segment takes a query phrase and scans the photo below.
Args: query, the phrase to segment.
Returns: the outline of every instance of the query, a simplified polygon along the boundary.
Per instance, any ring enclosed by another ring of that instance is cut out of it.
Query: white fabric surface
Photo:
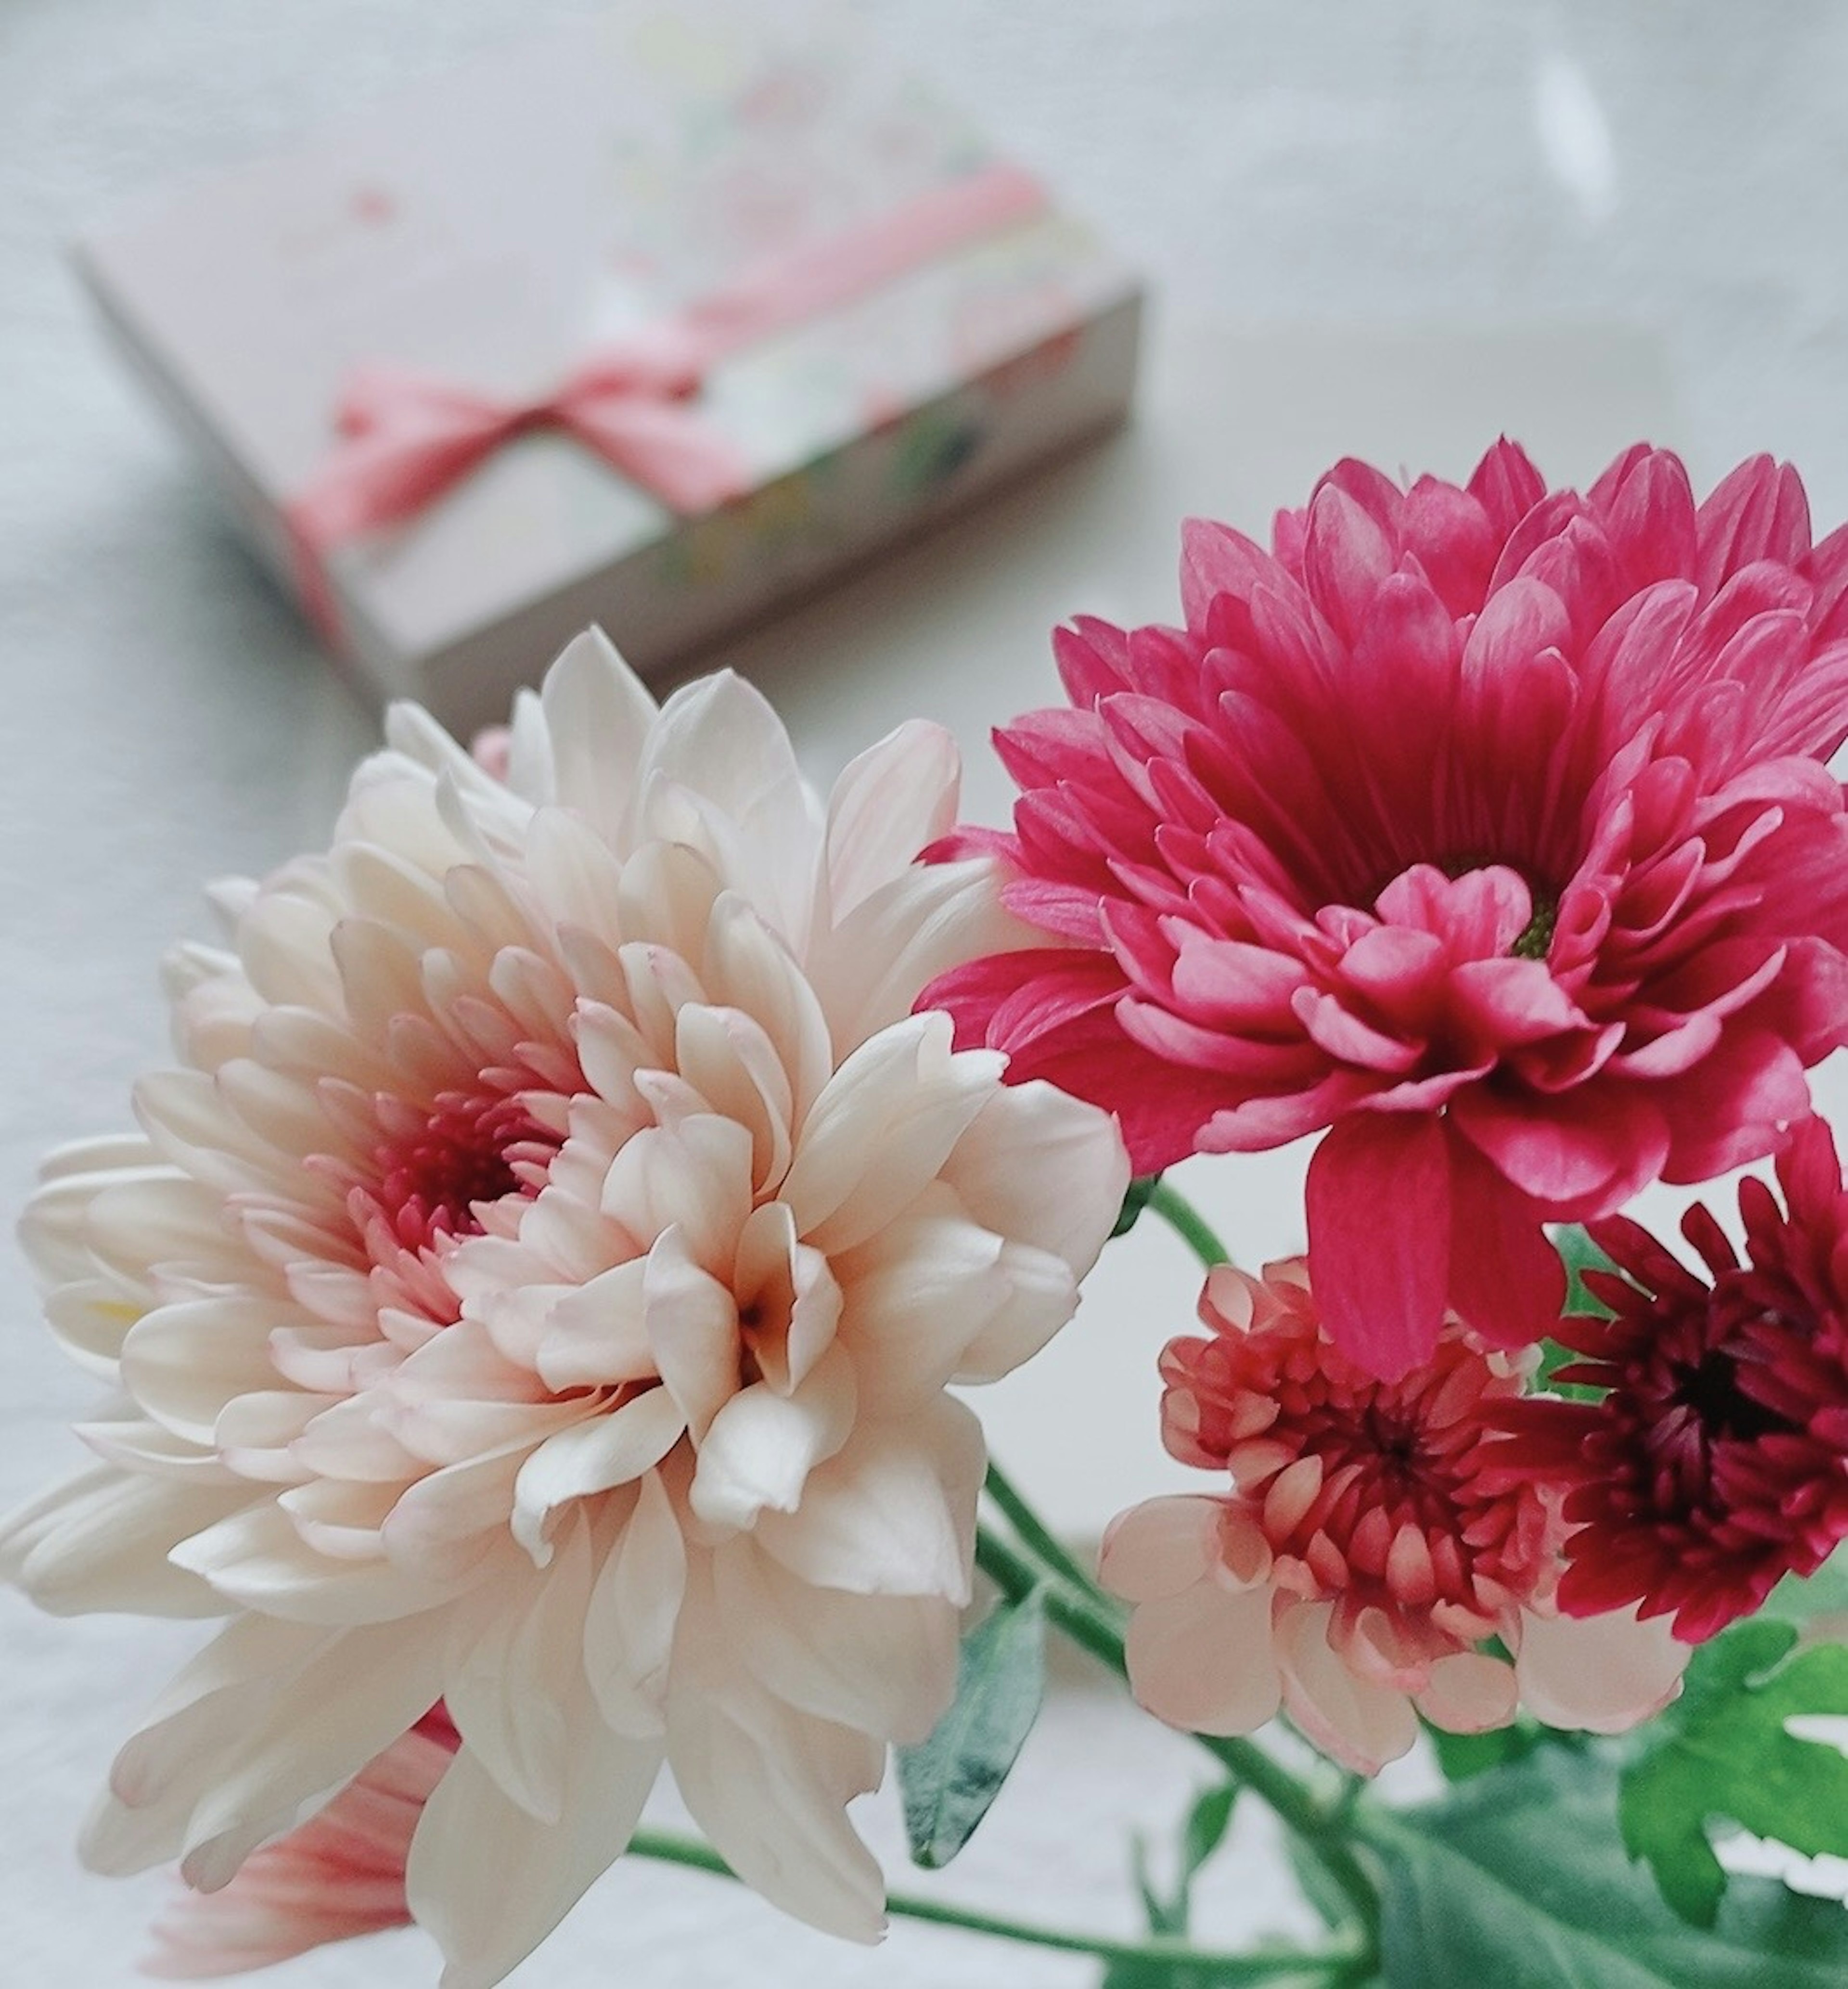
[[[1170,314],[1143,421],[1131,433],[727,652],[782,703],[818,777],[907,711],[948,719],[974,756],[988,725],[1050,695],[1046,625],[1079,607],[1145,620],[1171,615],[1172,530],[1182,507],[1257,525],[1342,448],[1454,471],[1497,425],[1530,433],[1561,473],[1582,474],[1636,429],[1684,447],[1700,481],[1761,446],[1798,460],[1823,524],[1848,512],[1848,252],[1838,225],[1848,14],[1822,0],[1692,0],[1673,11],[1449,0],[1324,8],[1291,0],[1155,0],[1131,11],[1085,0],[867,0],[868,15],[1138,256]],[[0,1205],[16,1209],[46,1145],[122,1123],[130,1078],[164,1052],[154,966],[168,940],[205,930],[198,885],[223,870],[257,871],[320,838],[373,723],[212,515],[185,456],[101,347],[58,246],[143,185],[237,158],[535,20],[571,11],[558,0],[0,0],[0,632],[5,640]],[[0,1596],[0,1980],[30,1986],[124,1984],[163,1879],[109,1884],[77,1872],[70,1841],[115,1743],[198,1629],[106,1620],[55,1624]],[[516,1981],[528,1985],[992,1985],[1053,1989],[1094,1979],[1088,1964],[904,1926],[877,1953],[834,1946],[708,1879],[636,1865],[613,1874]],[[1001,1807],[941,1890],[995,1906],[1128,1930],[1121,1820],[1164,1825],[1202,1776],[1188,1747],[1077,1688],[1059,1695]],[[1153,1418],[1152,1352],[1189,1313],[1192,1279],[1174,1246],[1141,1235],[1113,1259],[1080,1325],[996,1415],[1003,1448],[1079,1532],[1160,1473],[1151,1419],[1116,1437],[1108,1411],[1138,1391]],[[12,1247],[0,1251],[0,1504],[9,1505],[77,1460],[62,1424],[90,1408],[90,1388],[51,1349]],[[1191,1181],[1250,1257],[1282,1250],[1297,1176],[1289,1155]],[[277,1989],[432,1981],[431,1951],[410,1934],[277,1970]],[[1207,1923],[1226,1933],[1288,1922],[1266,1834],[1207,1886]],[[994,817],[1006,798],[996,769],[971,781],[973,811]],[[891,1805],[873,1824],[904,1885]],[[1422,346],[1428,327],[1462,327],[1463,345]],[[1236,319],[1259,329],[1240,341],[1202,328]]]

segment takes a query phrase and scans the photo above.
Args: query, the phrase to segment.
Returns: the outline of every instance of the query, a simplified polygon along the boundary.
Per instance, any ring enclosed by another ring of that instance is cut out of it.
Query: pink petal
[[[1332,1127],[1311,1158],[1306,1188],[1311,1274],[1329,1336],[1351,1359],[1382,1379],[1395,1379],[1431,1354],[1445,1312],[1451,1242],[1450,1169],[1444,1131],[1435,1120],[1352,1113]]]
[[[1640,1622],[1631,1609],[1588,1618],[1545,1618],[1524,1611],[1516,1672],[1522,1704],[1546,1725],[1606,1734],[1625,1731],[1653,1715],[1677,1696],[1692,1648],[1673,1638],[1666,1617]]]

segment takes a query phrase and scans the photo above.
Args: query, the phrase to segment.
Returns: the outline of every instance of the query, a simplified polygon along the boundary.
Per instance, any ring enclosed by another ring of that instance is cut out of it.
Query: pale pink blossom
[[[412,706],[391,714],[388,749],[358,770],[329,851],[223,893],[232,950],[182,947],[169,973],[180,1064],[137,1086],[141,1133],[56,1155],[24,1228],[55,1331],[120,1393],[85,1436],[100,1461],[0,1531],[0,1567],[46,1607],[229,1617],[123,1748],[84,1843],[97,1869],[126,1872],[176,1857],[194,1886],[222,1885],[256,1846],[288,1831],[442,1700],[461,1743],[419,1821],[407,1865],[410,1909],[446,1951],[449,1989],[497,1981],[623,1848],[664,1757],[697,1821],[741,1878],[819,1927],[866,1940],[880,1928],[883,1881],[844,1810],[880,1779],[887,1743],[921,1738],[951,1693],[984,1455],[979,1425],[945,1384],[992,1379],[1035,1352],[1066,1319],[1119,1205],[1127,1167],[1111,1122],[1043,1084],[1005,1087],[998,1054],[952,1052],[948,1018],[910,1010],[927,980],[995,939],[978,866],[914,865],[954,817],[958,765],[946,734],[910,723],[853,763],[822,808],[762,698],[724,675],[655,703],[599,637],[588,635],[518,705],[497,780]]]
[[[1689,1652],[1659,1624],[1639,1624],[1629,1611],[1582,1621],[1560,1617],[1555,1599],[1561,1565],[1558,1494],[1538,1482],[1490,1476],[1483,1455],[1497,1408],[1522,1391],[1518,1367],[1450,1323],[1427,1364],[1403,1381],[1382,1383],[1344,1356],[1327,1337],[1300,1260],[1269,1266],[1260,1279],[1222,1265],[1209,1274],[1200,1309],[1210,1337],[1176,1339],[1165,1353],[1164,1438],[1177,1458],[1228,1475],[1226,1492],[1155,1499],[1118,1517],[1106,1536],[1100,1572],[1107,1587],[1135,1605],[1127,1640],[1131,1685],[1140,1703],[1171,1724],[1219,1735],[1247,1733],[1284,1709],[1308,1739],[1347,1767],[1368,1774],[1409,1750],[1420,1715],[1451,1732],[1480,1732],[1510,1723],[1521,1705],[1552,1726],[1619,1731],[1648,1717],[1674,1694]]]
[[[1429,1354],[1447,1310],[1508,1346],[1538,1339],[1558,1316],[1565,1287],[1541,1225],[1612,1214],[1650,1181],[1695,1182],[1775,1150],[1809,1104],[1805,1071],[1842,1042],[1848,1018],[1848,815],[1826,763],[1848,732],[1848,530],[1815,544],[1796,474],[1763,458],[1742,465],[1699,504],[1673,456],[1638,446],[1583,493],[1548,490],[1527,456],[1504,442],[1461,487],[1426,476],[1407,489],[1355,461],[1331,470],[1305,510],[1280,515],[1268,551],[1228,526],[1195,521],[1184,535],[1182,629],[1079,622],[1056,640],[1071,707],[1029,713],[997,737],[1022,791],[1012,835],[969,832],[945,845],[1002,857],[1002,900],[1022,923],[1010,951],[955,968],[924,997],[956,1014],[960,1041],[1006,1049],[1013,1077],[1043,1076],[1118,1113],[1139,1174],[1198,1151],[1257,1150],[1324,1130],[1307,1181],[1308,1249],[1333,1336],[1378,1375],[1399,1375]]]

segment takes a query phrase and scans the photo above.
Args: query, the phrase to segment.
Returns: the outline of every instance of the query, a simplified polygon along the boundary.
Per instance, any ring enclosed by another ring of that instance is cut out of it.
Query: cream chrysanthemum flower
[[[97,1869],[124,1872],[177,1856],[194,1886],[222,1884],[252,1848],[297,1823],[441,1700],[462,1740],[419,1826],[408,1869],[411,1909],[443,1947],[451,1989],[497,1981],[623,1848],[664,1756],[696,1818],[740,1875],[792,1913],[850,1937],[877,1935],[883,1887],[844,1805],[880,1780],[886,1743],[923,1735],[950,1694],[984,1452],[978,1422],[945,1385],[993,1378],[1035,1352],[1066,1318],[1118,1206],[1127,1167],[1112,1121],[1042,1084],[1004,1088],[998,1055],[952,1052],[947,1018],[909,1011],[933,976],[997,944],[975,866],[913,866],[955,815],[957,761],[946,734],[907,724],[851,765],[822,810],[763,700],[729,676],[690,686],[659,710],[599,636],[578,641],[516,712],[503,782],[409,706],[356,778],[330,850],[229,896],[232,951],[182,949],[171,971],[180,1062],[137,1090],[143,1137],[92,1143],[56,1156],[24,1227],[55,1330],[123,1397],[85,1435],[103,1462],[0,1530],[0,1567],[49,1608],[230,1615],[121,1752],[85,1842]]]

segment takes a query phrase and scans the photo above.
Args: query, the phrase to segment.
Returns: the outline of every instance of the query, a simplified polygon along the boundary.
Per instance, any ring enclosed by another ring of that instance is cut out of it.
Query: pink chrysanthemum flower
[[[947,1018],[913,1008],[929,978],[994,940],[978,866],[921,866],[915,854],[954,820],[957,756],[937,727],[906,725],[853,763],[822,806],[765,700],[727,675],[685,687],[660,708],[599,636],[584,636],[520,704],[499,780],[412,706],[392,712],[387,750],[358,771],[329,849],[227,896],[231,950],[184,949],[171,974],[180,1067],[137,1087],[142,1133],[55,1155],[22,1231],[59,1337],[118,1391],[110,1418],[87,1428],[97,1467],[0,1525],[0,1571],[47,1607],[229,1618],[123,1748],[84,1843],[93,1865],[118,1872],[178,1859],[188,1882],[209,1890],[443,1701],[461,1743],[418,1821],[406,1873],[412,1911],[446,1951],[445,1989],[484,1989],[517,1964],[622,1849],[664,1760],[700,1825],[740,1876],[785,1909],[847,1937],[877,1937],[883,1881],[846,1806],[881,1778],[888,1743],[922,1738],[952,1692],[984,1457],[979,1424],[948,1384],[994,1378],[1034,1353],[1064,1321],[1121,1202],[1127,1163],[1110,1120],[1046,1086],[1005,1086],[995,1054],[954,1052]]]
[[[1597,1401],[1534,1398],[1506,1407],[1500,1418],[1508,1439],[1494,1450],[1511,1480],[1540,1474],[1564,1488],[1568,1564],[1558,1591],[1561,1608],[1580,1615],[1636,1604],[1646,1617],[1671,1614],[1677,1638],[1697,1643],[1757,1608],[1785,1574],[1812,1574],[1848,1533],[1848,1201],[1833,1138],[1822,1120],[1802,1126],[1775,1166],[1785,1208],[1763,1181],[1749,1177],[1739,1188],[1746,1247],[1743,1264],[1712,1215],[1698,1205],[1684,1218],[1683,1232],[1706,1265],[1711,1283],[1703,1281],[1636,1223],[1619,1217],[1593,1225],[1592,1236],[1623,1275],[1587,1272],[1586,1285],[1615,1316],[1568,1318],[1555,1330],[1580,1357],[1555,1377],[1606,1391]]]
[[[1107,1534],[1100,1571],[1106,1586],[1136,1605],[1127,1641],[1132,1688],[1150,1711],[1182,1728],[1224,1734],[1250,1732],[1283,1708],[1315,1744],[1356,1771],[1372,1774],[1413,1744],[1419,1714],[1453,1732],[1478,1732],[1508,1723],[1521,1703],[1551,1725],[1607,1733],[1645,1719],[1673,1695],[1687,1653],[1660,1628],[1619,1613],[1581,1624],[1555,1610],[1561,1528],[1556,1494],[1533,1481],[1485,1476],[1483,1447],[1496,1412],[1522,1391],[1517,1367],[1453,1323],[1414,1377],[1383,1383],[1349,1360],[1326,1337],[1301,1260],[1269,1266],[1260,1279],[1222,1265],[1209,1274],[1200,1308],[1211,1338],[1177,1338],[1162,1356],[1164,1440],[1182,1461],[1230,1475],[1229,1494],[1158,1498],[1122,1515]],[[1480,1647],[1499,1637],[1512,1662]]]
[[[1022,794],[1011,836],[965,833],[948,847],[997,850],[1019,950],[955,969],[925,994],[957,1015],[960,1040],[1005,1048],[1015,1079],[1039,1075],[1118,1113],[1139,1173],[1196,1152],[1263,1149],[1326,1127],[1307,1181],[1310,1256],[1332,1333],[1378,1374],[1398,1375],[1429,1353],[1447,1306],[1505,1345],[1539,1337],[1557,1315],[1563,1288],[1540,1225],[1609,1213],[1649,1181],[1697,1181],[1773,1150],[1809,1103],[1805,1070],[1841,1040],[1848,1018],[1848,818],[1824,762],[1848,731],[1848,531],[1812,547],[1802,487],[1789,468],[1748,462],[1697,506],[1675,457],[1638,446],[1584,494],[1550,493],[1528,457],[1504,442],[1461,489],[1426,476],[1405,490],[1358,462],[1331,471],[1305,510],[1279,517],[1270,553],[1225,526],[1195,522],[1185,533],[1182,630],[1080,622],[1056,639],[1072,707],[1029,713],[997,737]]]
[[[439,1708],[385,1750],[310,1820],[253,1853],[225,1887],[209,1893],[188,1893],[154,1925],[155,1949],[143,1971],[163,1978],[201,1978],[236,1974],[268,1966],[325,1944],[412,1923],[405,1883],[407,1863],[415,1828],[459,1743],[453,1725]]]

